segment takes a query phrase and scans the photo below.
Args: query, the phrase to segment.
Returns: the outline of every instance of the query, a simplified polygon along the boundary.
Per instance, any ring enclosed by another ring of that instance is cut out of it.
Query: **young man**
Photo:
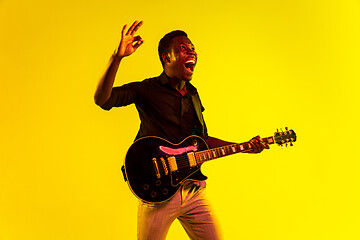
[[[146,136],[155,136],[163,138],[173,143],[178,143],[188,136],[197,135],[206,140],[209,148],[213,148],[228,145],[232,143],[208,136],[206,126],[202,115],[203,107],[196,89],[190,82],[197,62],[197,54],[193,45],[185,32],[181,31],[174,31],[167,34],[160,40],[158,51],[163,68],[163,72],[160,76],[148,79],[141,82],[134,82],[118,87],[113,87],[114,80],[120,63],[124,58],[134,53],[143,42],[141,36],[134,36],[136,32],[143,23],[136,20],[128,30],[126,24],[122,30],[122,37],[119,47],[110,60],[110,64],[99,83],[94,96],[95,103],[104,109],[109,110],[113,107],[126,106],[134,102],[139,113],[141,124],[136,139]],[[214,219],[205,198],[205,181],[185,181],[178,192],[169,200],[161,203],[150,204],[142,201],[139,202],[138,215],[138,239],[165,239],[171,224],[174,220],[178,219],[191,239],[217,239],[221,238]],[[252,153],[258,153],[269,146],[258,136],[249,141],[252,146]]]

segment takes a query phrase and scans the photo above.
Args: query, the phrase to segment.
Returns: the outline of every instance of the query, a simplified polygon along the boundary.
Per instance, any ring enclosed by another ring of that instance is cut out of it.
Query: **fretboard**
[[[250,143],[248,142],[243,142],[245,143],[233,144],[224,146],[207,150],[201,151],[195,153],[196,160],[198,164],[201,164],[207,161],[237,153],[251,151],[252,147]],[[262,139],[265,143],[270,144],[269,145],[274,143],[274,139],[271,135],[271,137],[263,138]]]

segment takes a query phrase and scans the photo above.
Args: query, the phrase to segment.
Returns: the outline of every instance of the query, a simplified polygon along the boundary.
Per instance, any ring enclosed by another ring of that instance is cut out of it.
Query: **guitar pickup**
[[[187,154],[189,162],[189,166],[192,167],[196,166],[197,164],[194,152],[191,152],[187,153]]]
[[[173,172],[178,170],[178,167],[176,161],[176,159],[173,155],[172,157],[168,157],[169,167],[170,167],[170,171]]]

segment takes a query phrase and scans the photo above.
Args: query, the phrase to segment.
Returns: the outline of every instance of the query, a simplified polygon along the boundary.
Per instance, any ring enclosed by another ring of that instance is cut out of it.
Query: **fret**
[[[217,156],[220,157],[221,157],[221,153],[219,148],[216,148]]]
[[[233,144],[211,149],[198,152],[195,154],[196,160],[198,164],[202,164],[204,162],[214,159],[237,153],[242,152],[244,152],[252,149],[252,145],[248,142],[244,142],[244,143]],[[261,139],[266,143],[271,144],[275,143],[275,142],[273,137],[270,137],[266,138]]]
[[[236,147],[232,145],[231,148],[233,153],[236,153]]]
[[[225,153],[225,155],[229,155],[230,154],[229,147],[230,146],[226,146],[224,147]]]
[[[221,148],[221,152],[223,156],[225,156],[225,152],[224,148]]]
[[[206,151],[207,156],[210,161],[211,157],[210,151]]]
[[[214,158],[217,158],[216,150],[212,150],[212,151]]]
[[[241,143],[230,145],[225,146],[211,149],[202,151],[196,153],[196,158],[198,162],[200,164],[207,161],[229,155],[240,152],[244,152],[252,149],[251,143],[247,142],[243,142],[245,143]],[[274,141],[273,137],[268,137],[270,138],[263,138],[262,140],[267,143],[270,144],[274,143]]]
[[[273,144],[274,142],[274,138],[273,137],[269,137],[267,138],[266,139],[268,144]]]
[[[230,145],[227,146],[228,154],[233,154],[232,146]]]
[[[240,151],[243,151],[244,149],[244,148],[243,144],[239,144],[240,148]]]

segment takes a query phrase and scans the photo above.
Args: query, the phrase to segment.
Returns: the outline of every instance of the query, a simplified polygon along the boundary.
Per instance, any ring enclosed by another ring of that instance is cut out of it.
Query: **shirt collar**
[[[161,75],[159,77],[160,82],[164,85],[170,85],[169,80],[169,78],[164,71],[163,71]],[[190,82],[186,82],[186,84],[187,92],[192,95],[196,93],[197,91],[197,90]]]

